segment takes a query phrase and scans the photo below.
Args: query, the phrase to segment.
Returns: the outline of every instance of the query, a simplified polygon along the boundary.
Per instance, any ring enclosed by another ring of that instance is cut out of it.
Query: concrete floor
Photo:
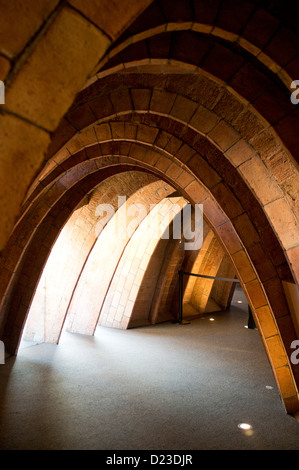
[[[129,450],[212,450],[220,449],[299,450],[299,422],[286,414],[278,392],[275,380],[257,331],[244,328],[247,322],[247,305],[242,292],[237,291],[229,311],[213,314],[214,321],[210,321],[211,315],[192,321],[191,325],[164,324],[125,331],[103,328],[99,328],[94,338],[63,333],[60,345],[44,344],[21,348],[17,357],[0,366],[1,414],[0,449]],[[237,425],[243,422],[251,424],[252,431],[242,431]]]

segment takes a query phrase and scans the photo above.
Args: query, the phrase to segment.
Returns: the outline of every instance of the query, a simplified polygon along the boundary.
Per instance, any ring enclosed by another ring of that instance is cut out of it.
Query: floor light
[[[238,427],[243,430],[251,430],[252,428],[252,426],[250,424],[246,423],[241,423],[237,425],[239,426]]]

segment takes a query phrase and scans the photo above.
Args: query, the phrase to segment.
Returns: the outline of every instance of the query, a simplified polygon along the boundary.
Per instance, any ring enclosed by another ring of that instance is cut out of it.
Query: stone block
[[[83,86],[89,74],[99,59],[106,50],[110,42],[97,28],[72,9],[64,7],[58,14],[29,56],[7,91],[6,96],[6,105],[9,110],[31,121],[48,130],[53,131],[58,125],[60,120],[72,103],[77,93]]]

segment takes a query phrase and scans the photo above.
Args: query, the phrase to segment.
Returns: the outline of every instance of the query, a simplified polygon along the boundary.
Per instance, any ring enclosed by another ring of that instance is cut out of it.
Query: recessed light
[[[273,389],[273,387],[269,385],[266,385],[266,389]]]
[[[237,300],[237,303],[242,304],[243,302],[239,300],[238,302]]]
[[[208,320],[213,321],[214,321],[214,318],[211,318]]]
[[[239,426],[238,427],[243,430],[248,430],[252,429],[252,426],[250,424],[246,423],[241,423],[237,425]]]

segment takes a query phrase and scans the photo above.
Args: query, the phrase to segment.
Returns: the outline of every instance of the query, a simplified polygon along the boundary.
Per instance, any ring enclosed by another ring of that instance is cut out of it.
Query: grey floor
[[[247,321],[247,309],[242,292],[238,292],[229,311],[212,315],[192,321],[188,326],[169,323],[124,331],[100,327],[93,338],[64,332],[59,346],[44,344],[27,347],[23,344],[17,357],[0,366],[1,413],[0,449],[127,450],[272,450],[299,450],[299,422],[285,413],[272,372],[257,331],[245,328]],[[244,421],[252,426],[252,431],[243,431],[237,426]]]

